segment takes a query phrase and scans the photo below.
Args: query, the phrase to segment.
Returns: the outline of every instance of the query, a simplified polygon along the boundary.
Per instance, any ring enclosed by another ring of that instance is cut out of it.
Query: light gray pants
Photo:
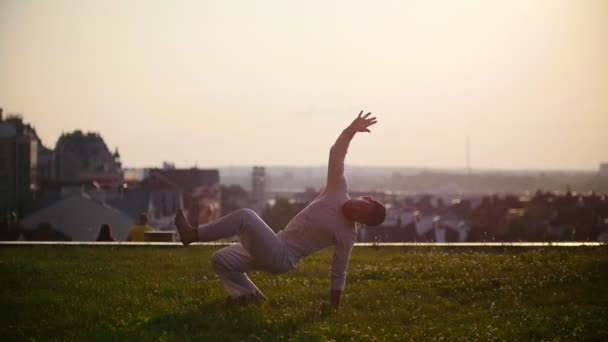
[[[211,257],[212,264],[217,274],[230,296],[235,297],[261,292],[245,273],[255,270],[261,270],[278,274],[287,272],[293,268],[288,256],[287,249],[283,241],[277,237],[270,227],[251,209],[240,209],[217,220],[207,224],[201,225],[197,228],[199,241],[213,241],[234,236],[239,236],[241,242],[218,250]]]

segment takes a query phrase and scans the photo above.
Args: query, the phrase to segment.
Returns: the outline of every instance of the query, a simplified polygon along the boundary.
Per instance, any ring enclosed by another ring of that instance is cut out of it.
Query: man
[[[139,217],[139,224],[134,226],[130,228],[128,234],[127,241],[140,242],[144,242],[144,233],[150,231],[154,231],[155,229],[148,225],[148,219],[146,214],[142,213]]]
[[[341,296],[345,284],[345,276],[351,251],[356,239],[356,222],[368,225],[379,225],[384,221],[386,210],[382,204],[370,197],[358,199],[350,199],[346,180],[344,176],[344,161],[350,141],[358,132],[370,132],[368,127],[377,122],[375,117],[368,118],[371,113],[364,114],[361,110],[358,116],[340,135],[330,150],[327,183],[322,193],[290,221],[286,227],[276,235],[254,211],[247,209],[241,209],[225,216],[216,221],[195,228],[190,225],[182,212],[178,210],[175,221],[182,243],[186,245],[196,241],[211,241],[236,235],[240,237],[241,244],[232,245],[215,252],[211,258],[214,269],[230,296],[262,302],[267,299],[247,276],[246,272],[261,270],[277,274],[287,272],[294,268],[301,259],[315,252],[330,246],[335,247],[331,268],[331,278],[330,301],[334,308],[339,309]]]

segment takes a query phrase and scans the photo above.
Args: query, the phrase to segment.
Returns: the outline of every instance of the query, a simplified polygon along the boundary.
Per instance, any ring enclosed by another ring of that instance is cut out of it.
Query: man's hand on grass
[[[336,290],[331,290],[330,293],[330,300],[332,308],[336,310],[339,310],[340,306],[341,298],[342,291]]]
[[[338,311],[338,309],[334,308],[330,302],[324,301],[323,301],[320,306],[319,309],[319,313],[321,317],[327,316],[333,313]]]

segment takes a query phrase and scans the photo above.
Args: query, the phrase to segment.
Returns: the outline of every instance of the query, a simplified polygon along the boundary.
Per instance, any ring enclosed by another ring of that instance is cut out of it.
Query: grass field
[[[608,340],[608,247],[555,248],[463,248],[415,247],[389,248],[355,247],[351,260],[341,312],[328,311],[325,305],[329,284],[328,271],[331,249],[303,260],[296,270],[280,276],[254,272],[251,277],[271,300],[262,306],[242,305],[229,300],[211,268],[208,257],[219,247],[199,246],[184,248],[165,247],[53,246],[0,247],[0,294],[1,316],[0,335],[3,340],[285,340],[441,340],[487,341],[492,340]]]

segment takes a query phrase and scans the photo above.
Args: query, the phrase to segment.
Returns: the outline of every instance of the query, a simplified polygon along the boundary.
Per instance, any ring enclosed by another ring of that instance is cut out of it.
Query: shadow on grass
[[[112,339],[145,340],[192,340],[229,338],[229,340],[254,339],[277,339],[291,335],[303,326],[313,324],[314,320],[324,316],[315,311],[302,311],[297,315],[277,321],[275,308],[278,304],[270,302],[260,306],[253,304],[240,302],[229,299],[219,299],[203,303],[194,310],[185,312],[171,313],[143,319],[130,329],[113,334]]]

